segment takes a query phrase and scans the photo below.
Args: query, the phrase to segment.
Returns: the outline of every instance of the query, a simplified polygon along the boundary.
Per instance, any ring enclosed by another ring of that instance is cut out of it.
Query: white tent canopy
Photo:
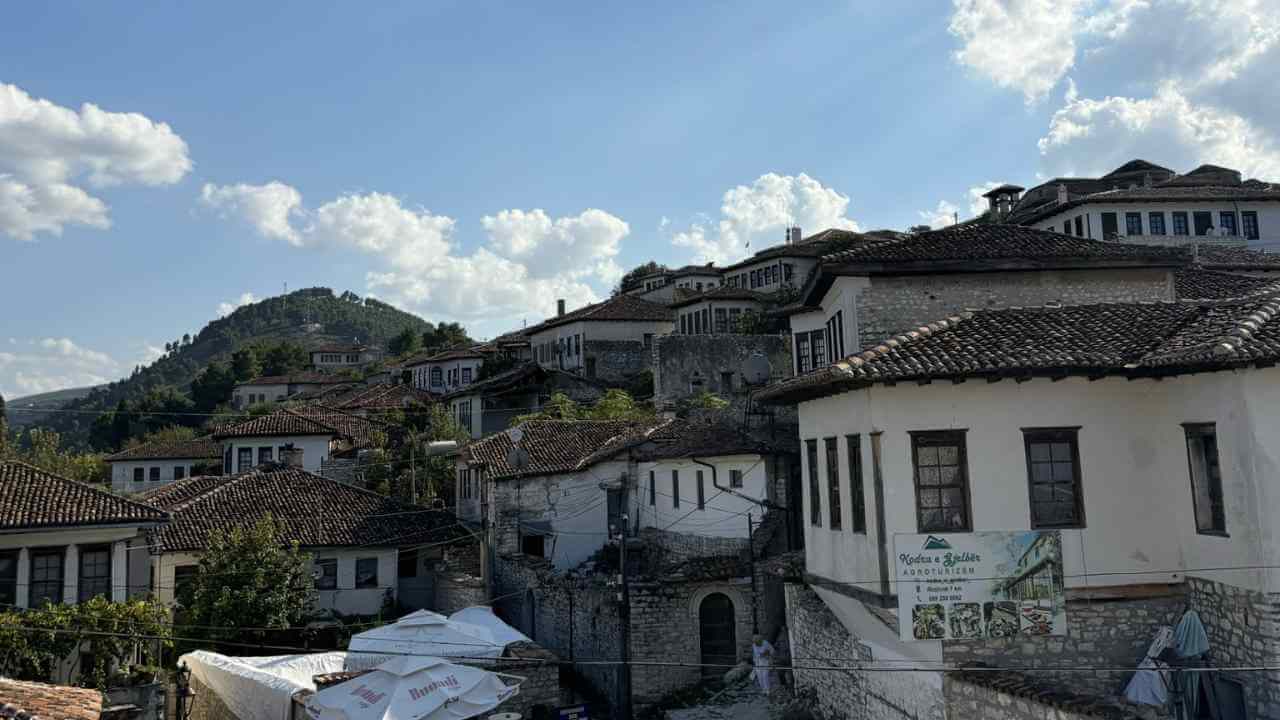
[[[335,652],[300,655],[264,657],[230,657],[206,651],[195,651],[179,658],[190,668],[193,677],[219,698],[221,702],[241,720],[290,720],[293,694],[301,690],[315,690],[313,676],[343,670],[347,665],[345,653]],[[210,702],[208,698],[196,697],[195,704]]]
[[[486,713],[518,693],[518,684],[507,685],[502,678],[506,677],[519,682],[521,678],[500,675],[475,667],[450,663],[440,658],[400,656],[386,661],[368,673],[343,683],[322,690],[309,698],[306,707],[308,714],[317,720],[462,720]]]
[[[488,607],[472,607],[459,611],[448,617],[429,611],[421,610],[402,617],[395,623],[375,628],[353,636],[349,643],[348,650],[351,661],[367,661],[369,656],[380,656],[383,660],[403,656],[423,656],[488,661],[501,657],[507,644],[530,641],[527,637],[497,618]]]

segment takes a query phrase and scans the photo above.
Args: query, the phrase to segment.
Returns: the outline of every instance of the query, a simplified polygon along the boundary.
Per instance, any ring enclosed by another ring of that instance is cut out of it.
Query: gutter
[[[775,505],[766,500],[762,501],[745,494],[719,484],[717,478],[717,471],[715,466],[698,459],[697,457],[690,456],[690,461],[698,465],[711,469],[711,478],[713,487],[722,492],[733,495],[748,501],[766,510],[773,509],[777,509]]]

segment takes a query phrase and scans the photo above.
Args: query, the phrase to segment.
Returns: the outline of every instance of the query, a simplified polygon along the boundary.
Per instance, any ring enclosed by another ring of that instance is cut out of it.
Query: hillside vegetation
[[[255,372],[296,370],[308,361],[306,350],[326,344],[357,342],[385,347],[398,335],[430,336],[437,331],[434,325],[417,316],[371,298],[361,298],[348,291],[337,297],[330,288],[319,287],[300,290],[243,306],[226,316],[212,321],[193,336],[187,335],[166,345],[166,354],[148,366],[135,368],[130,377],[95,388],[64,405],[63,412],[51,413],[42,424],[60,432],[64,443],[79,447],[92,445],[101,450],[113,449],[123,438],[150,429],[175,422],[178,413],[211,410],[208,399],[192,403],[192,383],[207,368],[214,370],[232,366],[232,356],[239,351],[242,366],[246,355],[258,356],[250,365]],[[105,434],[100,428],[115,421],[116,431]],[[221,393],[226,379],[218,376],[216,391]],[[90,438],[95,421],[99,428],[98,438]],[[119,418],[101,414],[121,410]],[[156,415],[149,423],[146,412]],[[188,424],[200,424],[193,418]]]

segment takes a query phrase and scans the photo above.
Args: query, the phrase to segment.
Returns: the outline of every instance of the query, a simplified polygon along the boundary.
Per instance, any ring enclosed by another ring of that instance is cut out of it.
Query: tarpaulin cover
[[[476,607],[462,610],[449,617],[425,610],[415,612],[401,618],[395,623],[375,628],[353,636],[347,646],[353,662],[368,661],[372,655],[385,660],[396,656],[417,655],[485,661],[491,661],[501,656],[506,646],[513,642],[528,641],[528,638],[496,617],[488,607]]]
[[[462,720],[486,713],[518,693],[518,684],[506,685],[502,676],[479,668],[451,663],[439,658],[402,656],[386,661],[369,673],[320,691],[308,699],[306,707],[308,714],[317,720]]]
[[[300,655],[262,657],[230,657],[206,651],[197,651],[181,656],[179,662],[187,664],[193,677],[206,687],[240,720],[290,720],[293,694],[301,690],[315,690],[313,675],[342,671],[345,665],[344,653],[335,652]],[[197,696],[192,700],[195,706],[212,699]]]

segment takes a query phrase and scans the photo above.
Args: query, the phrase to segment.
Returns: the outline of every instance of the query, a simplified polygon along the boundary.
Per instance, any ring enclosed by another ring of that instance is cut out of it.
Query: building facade
[[[114,492],[139,493],[178,480],[221,467],[223,451],[222,444],[210,437],[182,442],[152,442],[126,449],[105,458],[111,469],[111,487]]]

